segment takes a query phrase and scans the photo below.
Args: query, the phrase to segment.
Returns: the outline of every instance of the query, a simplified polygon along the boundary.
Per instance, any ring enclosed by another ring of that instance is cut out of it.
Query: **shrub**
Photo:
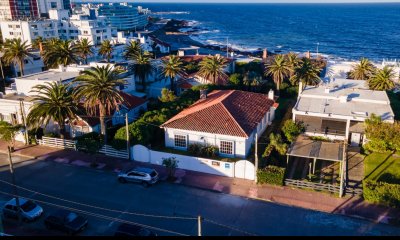
[[[297,123],[290,119],[289,119],[285,121],[283,127],[282,126],[282,131],[289,142],[293,142],[305,129],[302,123]]]
[[[239,85],[241,84],[243,80],[243,76],[241,74],[235,73],[236,74],[232,74],[229,78],[229,84],[232,85]]]
[[[165,103],[166,102],[171,102],[175,101],[177,97],[174,94],[174,92],[166,88],[163,88],[161,92],[162,95],[159,98],[160,101]]]
[[[218,155],[219,150],[218,147],[211,145],[207,146],[205,146],[201,148],[200,155],[203,157],[217,157]]]
[[[96,132],[91,132],[75,138],[73,139],[77,141],[76,146],[77,150],[87,152],[93,154],[98,152],[101,148],[103,144],[103,136]]]
[[[174,178],[176,168],[178,167],[178,163],[179,161],[174,157],[170,157],[168,158],[162,158],[162,165],[166,167],[167,168],[168,176],[169,179],[173,180],[175,177]]]
[[[331,140],[325,137],[319,136],[311,136],[308,138],[315,141],[319,141],[330,142]]]
[[[44,135],[43,130],[43,128],[36,128],[34,129],[28,130],[28,138],[29,144],[37,144],[37,139],[42,139],[43,135]]]
[[[60,134],[52,132],[48,132],[44,134],[45,137],[56,138],[60,138]]]
[[[400,185],[396,184],[392,184],[383,182],[379,182],[370,180],[363,180],[363,196],[366,201],[373,203],[377,203],[388,206],[393,207],[400,207]]]
[[[188,147],[188,152],[193,155],[198,156],[200,155],[202,147],[204,146],[202,145],[197,143],[195,144],[190,144]]]
[[[284,182],[285,168],[278,167],[276,166],[270,165],[263,169],[259,169],[257,172],[257,179],[259,184],[269,184],[282,186]]]

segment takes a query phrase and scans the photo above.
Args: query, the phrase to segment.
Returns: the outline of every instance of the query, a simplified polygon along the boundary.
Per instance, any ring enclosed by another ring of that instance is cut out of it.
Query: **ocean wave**
[[[176,11],[172,11],[168,12],[152,12],[152,14],[157,15],[179,15],[186,14],[190,14],[190,12],[186,11],[180,11],[182,12]]]

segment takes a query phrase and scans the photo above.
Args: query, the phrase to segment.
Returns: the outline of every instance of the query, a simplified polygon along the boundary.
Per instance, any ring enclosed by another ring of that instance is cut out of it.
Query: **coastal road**
[[[61,164],[50,161],[28,160],[15,164],[17,184],[25,188],[19,190],[19,195],[33,199],[43,206],[46,215],[57,208],[66,207],[79,211],[84,211],[89,220],[89,227],[78,235],[112,235],[121,220],[142,224],[150,227],[161,236],[166,235],[172,236],[180,234],[187,235],[197,235],[197,220],[190,218],[200,215],[204,218],[202,222],[202,232],[204,236],[215,235],[224,236],[237,235],[241,236],[252,235],[382,235],[400,235],[400,228],[388,225],[375,223],[358,219],[282,205],[235,196],[207,191],[164,182],[160,182],[154,186],[146,188],[136,184],[121,184],[117,182],[115,174],[110,172],[103,172],[92,169]],[[33,223],[24,223],[18,229],[13,221],[3,219],[4,232],[15,235],[59,235],[58,232],[49,231],[44,228],[43,217]],[[9,166],[0,166],[0,205],[11,198],[7,193],[12,193],[12,186],[4,182],[10,182]],[[189,218],[190,219],[175,219],[170,216]],[[0,159],[6,158],[5,154],[0,154]],[[154,216],[141,216],[136,214],[148,214]]]

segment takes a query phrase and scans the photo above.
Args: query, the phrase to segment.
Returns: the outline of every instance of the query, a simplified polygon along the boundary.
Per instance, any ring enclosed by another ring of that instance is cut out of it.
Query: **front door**
[[[361,134],[359,133],[351,133],[351,146],[356,146],[356,147],[360,146],[361,138]]]

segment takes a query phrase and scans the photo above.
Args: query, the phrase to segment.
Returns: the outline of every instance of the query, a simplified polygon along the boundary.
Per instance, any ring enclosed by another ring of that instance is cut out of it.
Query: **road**
[[[110,172],[103,172],[92,169],[61,164],[48,161],[32,160],[15,163],[15,171],[18,185],[27,189],[19,189],[19,195],[36,200],[45,209],[45,215],[57,208],[66,207],[82,212],[89,218],[89,226],[79,235],[112,235],[121,221],[145,225],[151,228],[161,236],[166,235],[197,235],[197,216],[201,215],[204,219],[202,223],[202,234],[206,236],[213,235],[224,236],[237,235],[241,236],[254,235],[400,235],[400,228],[339,215],[330,214],[304,209],[244,198],[236,196],[211,192],[166,182],[160,182],[152,187],[146,188],[136,184],[121,184],[117,182],[115,174]],[[14,227],[13,220],[3,220],[5,232],[15,235],[58,235],[59,233],[46,230],[43,224],[44,216],[32,223],[23,223],[20,228]],[[2,165],[0,169],[0,205],[12,197],[6,194],[12,193],[12,186],[6,183],[11,181],[8,166]],[[141,216],[136,214],[147,214],[155,216]],[[190,219],[175,219],[170,216]],[[0,153],[0,159],[7,157]]]

